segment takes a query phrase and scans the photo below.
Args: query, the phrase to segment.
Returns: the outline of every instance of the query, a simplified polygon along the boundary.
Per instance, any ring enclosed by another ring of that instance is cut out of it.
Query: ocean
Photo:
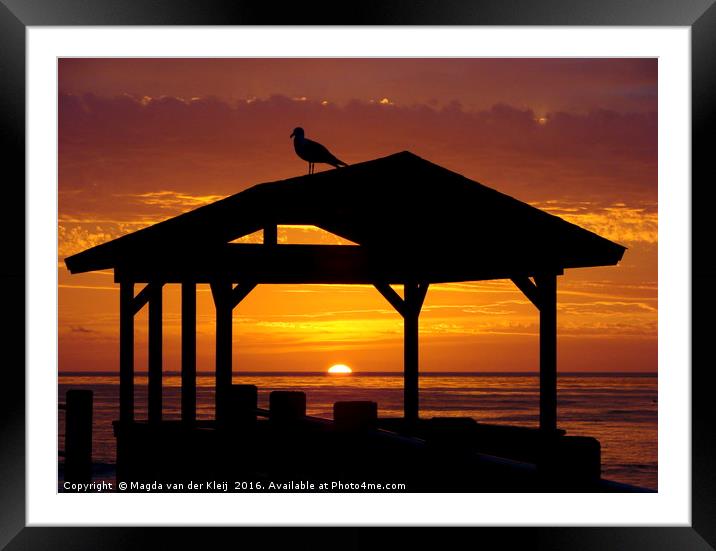
[[[656,376],[640,374],[560,374],[558,381],[558,426],[571,435],[593,436],[600,441],[602,448],[602,478],[657,490],[658,387]],[[439,416],[471,417],[479,422],[538,427],[539,386],[537,374],[441,373],[422,373],[420,381],[420,415],[424,418]],[[372,400],[378,403],[379,417],[398,417],[402,415],[402,373],[335,375],[320,373],[234,373],[234,383],[253,384],[259,388],[259,407],[268,408],[268,395],[272,390],[283,389],[306,391],[308,414],[332,419],[333,402],[341,400]],[[59,375],[59,401],[64,402],[67,389],[90,389],[94,391],[93,459],[95,463],[113,464],[115,460],[115,443],[111,422],[118,418],[118,376],[114,374],[74,374]],[[165,419],[180,419],[180,378],[178,374],[164,374],[163,415]],[[197,378],[197,417],[210,420],[214,413],[214,377],[208,374],[199,374]],[[147,375],[137,375],[135,379],[135,416],[146,419]],[[58,411],[58,449],[64,449],[64,411]]]

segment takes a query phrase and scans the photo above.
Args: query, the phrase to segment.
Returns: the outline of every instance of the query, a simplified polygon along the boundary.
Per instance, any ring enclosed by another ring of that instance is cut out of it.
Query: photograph
[[[658,492],[659,274],[659,58],[640,57],[57,57],[57,492],[180,493],[653,493]]]
[[[269,5],[222,0],[157,2],[126,0],[0,0],[0,112],[6,173],[5,253],[2,266],[6,319],[0,458],[0,549],[199,549],[257,542],[262,548],[329,549],[455,547],[465,541],[497,549],[708,551],[716,546],[713,384],[707,347],[716,276],[708,208],[716,41],[714,0],[541,1],[431,0],[415,4]]]

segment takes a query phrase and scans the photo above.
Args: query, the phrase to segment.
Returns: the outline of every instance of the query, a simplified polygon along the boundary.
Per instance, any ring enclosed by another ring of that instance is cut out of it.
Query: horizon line
[[[539,371],[437,371],[426,371],[419,374],[426,376],[539,376]],[[630,376],[657,377],[659,372],[653,371],[565,371],[556,373],[560,376]],[[235,371],[231,375],[248,376],[337,376],[324,371]],[[58,370],[58,376],[119,376],[119,371],[64,371]],[[339,376],[398,376],[403,375],[403,371],[357,371]],[[196,376],[215,376],[215,371],[196,371]],[[165,376],[181,376],[181,371],[163,371]],[[135,371],[134,375],[147,376],[149,371]]]

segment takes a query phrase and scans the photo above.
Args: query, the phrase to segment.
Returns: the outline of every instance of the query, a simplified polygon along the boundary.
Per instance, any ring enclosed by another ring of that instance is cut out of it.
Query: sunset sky
[[[629,247],[618,267],[567,270],[558,282],[559,371],[657,371],[657,59],[63,59],[59,61],[59,243],[59,366],[61,371],[118,371],[118,288],[110,271],[69,276],[63,261],[69,255],[261,183],[305,174],[307,165],[295,155],[289,135],[297,125],[349,164],[406,150]],[[402,319],[372,286],[263,286],[259,286],[234,311],[234,371],[323,371],[338,362],[358,372],[402,370]],[[509,280],[431,285],[420,320],[422,371],[534,371],[538,369],[538,312]],[[214,358],[214,308],[208,287],[198,286],[197,370],[212,371]],[[169,285],[164,288],[165,370],[179,370],[180,316],[179,286]],[[284,242],[336,242],[336,238],[310,228],[289,228],[278,233]],[[137,316],[136,370],[146,370],[146,308]]]

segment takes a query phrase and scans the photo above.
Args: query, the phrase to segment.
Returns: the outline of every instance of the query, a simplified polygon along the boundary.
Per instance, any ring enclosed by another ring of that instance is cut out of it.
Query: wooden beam
[[[535,283],[540,292],[540,416],[540,429],[548,433],[553,432],[557,429],[557,292],[557,276],[553,274],[535,276]]]
[[[539,259],[521,258],[509,258],[492,265],[483,257],[466,257],[466,251],[446,251],[430,261],[416,253],[386,251],[350,245],[286,245],[267,247],[262,244],[229,244],[221,247],[175,254],[157,252],[152,256],[139,256],[123,263],[115,269],[115,281],[130,280],[138,283],[159,280],[169,283],[178,283],[189,280],[205,284],[218,279],[280,284],[299,283],[372,284],[376,281],[392,284],[402,284],[407,280],[435,283],[512,278],[515,274],[552,273],[558,269],[552,264],[546,266]]]
[[[134,283],[121,281],[120,286],[119,312],[120,316],[119,339],[120,343],[119,358],[119,368],[120,422],[125,423],[131,423],[134,419],[134,309],[133,305],[134,293]]]
[[[428,291],[429,286],[429,282],[422,282],[417,285],[416,301],[416,305],[418,313],[419,314],[421,310]]]
[[[524,276],[511,277],[512,281],[518,288],[534,306],[540,309],[540,291],[536,285],[528,276]]]
[[[210,284],[210,288],[212,295],[212,297],[215,307],[222,303],[226,300],[225,294],[226,290],[226,284],[221,282],[216,281],[212,281]],[[231,285],[229,283],[229,290],[231,289]]]
[[[188,424],[193,424],[196,420],[196,284],[192,282],[183,282],[181,288],[181,398],[181,415],[182,421]]]
[[[133,299],[133,313],[136,315],[149,301],[151,297],[153,292],[155,292],[155,286],[163,287],[164,283],[149,282],[145,286]]]
[[[162,346],[162,311],[163,307],[162,294],[162,285],[152,283],[149,301],[148,332],[148,416],[149,422],[160,422],[162,418],[162,365],[163,361]]]
[[[381,282],[373,282],[374,286],[395,309],[401,316],[405,317],[405,302],[393,288],[389,284]]]
[[[133,312],[135,315],[148,303],[153,288],[151,283],[148,283],[133,299]]]
[[[232,289],[231,294],[231,301],[232,309],[236,307],[257,285],[254,283],[239,283]]]

